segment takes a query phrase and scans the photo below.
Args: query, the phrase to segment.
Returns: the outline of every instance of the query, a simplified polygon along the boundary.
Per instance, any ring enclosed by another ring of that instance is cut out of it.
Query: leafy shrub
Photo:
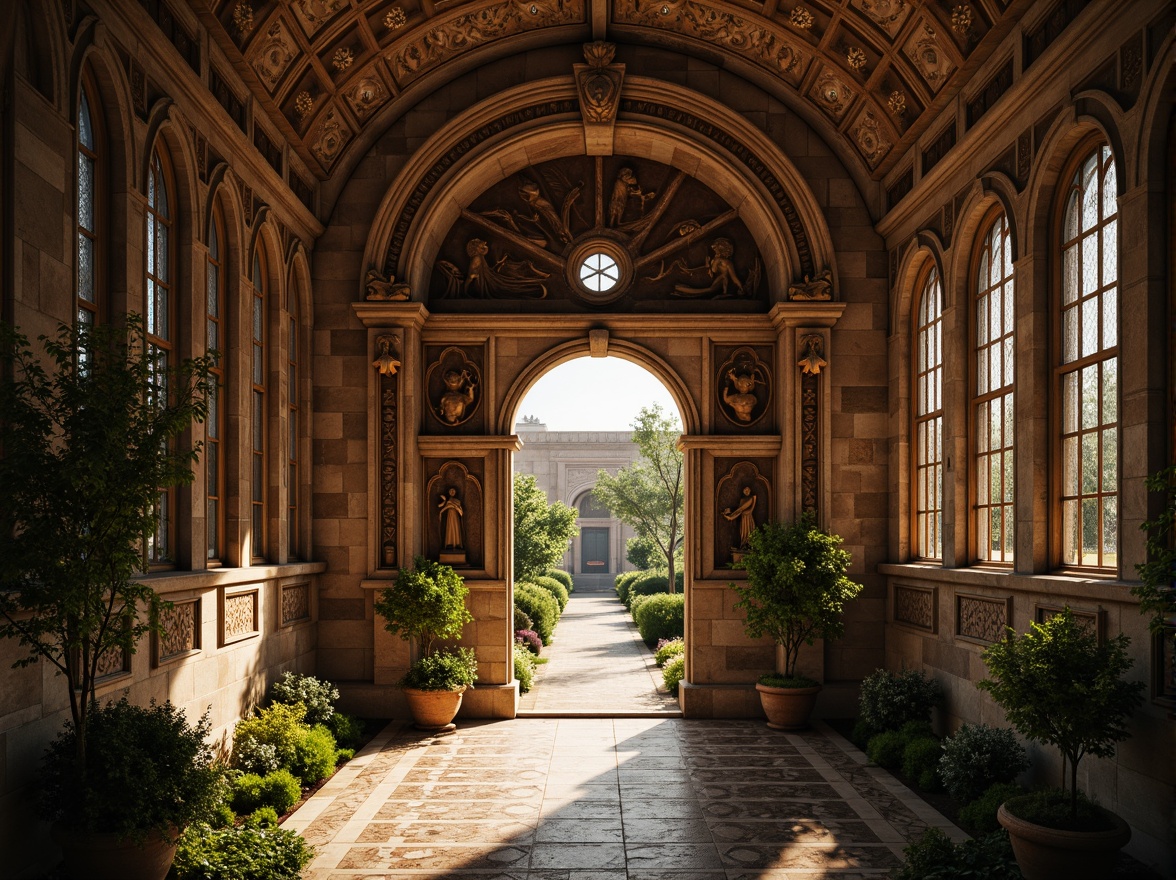
[[[646,597],[635,611],[634,620],[641,636],[647,645],[653,645],[660,639],[682,638],[684,634],[684,596],[680,594],[670,595],[666,594]]]
[[[515,642],[521,645],[534,655],[537,656],[541,653],[542,646],[542,642],[537,633],[531,630],[524,629],[515,631]]]
[[[876,735],[869,740],[866,751],[870,761],[889,770],[896,770],[900,767],[905,749],[907,740],[899,731],[891,730]]]
[[[273,807],[269,806],[265,806],[259,808],[248,815],[244,821],[245,827],[258,829],[263,828],[277,828],[279,821],[279,815]]]
[[[265,829],[242,826],[215,830],[205,824],[192,825],[181,835],[174,863],[175,880],[298,880],[303,869],[314,858],[314,850],[297,833],[279,828]]]
[[[919,789],[926,791],[935,791],[942,787],[937,771],[940,758],[943,753],[942,745],[938,739],[931,737],[918,737],[908,741],[903,752],[901,768],[904,777],[915,782]]]
[[[1059,830],[1072,831],[1110,831],[1114,826],[1103,810],[1094,804],[1080,791],[1076,793],[1059,789],[1050,789],[1016,796],[1008,800],[1007,809],[1015,816],[1035,824]]]
[[[272,701],[287,704],[302,703],[306,708],[304,720],[309,725],[326,724],[334,713],[334,703],[339,697],[339,692],[336,686],[328,681],[323,681],[312,676],[286,671],[280,681],[275,681],[271,688]]]
[[[315,725],[301,738],[294,745],[294,758],[290,766],[291,772],[301,780],[304,785],[310,786],[331,775],[339,760],[337,744],[331,731],[323,725]]]
[[[535,666],[535,655],[520,643],[515,642],[513,650],[514,676],[519,682],[520,693],[528,693],[533,686],[533,682]]]
[[[533,622],[533,629],[540,637],[544,645],[550,645],[552,634],[560,616],[558,603],[551,593],[528,581],[515,582],[514,595],[514,602]]]
[[[628,607],[628,590],[633,581],[647,573],[641,570],[637,570],[620,573],[615,579],[615,589],[620,600],[624,604]]]
[[[352,716],[336,711],[326,723],[326,727],[330,730],[339,746],[345,749],[354,749],[364,740],[366,729],[365,723],[361,720]]]
[[[1024,750],[1010,728],[995,728],[982,724],[976,725],[964,724],[956,734],[943,740],[944,749],[939,768],[940,776],[947,790],[958,803],[966,804],[974,800],[995,783],[1011,783],[1029,764]]]
[[[556,599],[561,615],[566,606],[569,599],[567,590],[562,583],[556,579],[545,576],[540,576],[533,579],[532,583],[548,591]]]
[[[400,682],[400,686],[423,690],[456,690],[464,686],[472,686],[477,677],[477,659],[474,651],[468,647],[446,651],[439,651],[421,658],[414,662]]]
[[[86,737],[87,759],[85,780],[79,778],[76,765],[76,730],[70,721],[45,751],[42,772],[42,798],[51,819],[74,827],[114,833],[139,839],[151,830],[165,831],[205,817],[220,797],[220,771],[212,765],[212,751],[206,740],[211,726],[207,712],[194,727],[188,723],[184,711],[169,702],[142,707],[130,703],[125,696],[104,706],[94,704],[89,712]]]
[[[545,573],[547,577],[553,578],[561,582],[565,588],[569,595],[574,591],[574,587],[572,575],[566,571],[558,569],[550,569]]]
[[[663,667],[665,663],[674,657],[684,654],[685,647],[683,638],[676,638],[672,639],[660,639],[653,656],[658,667]]]
[[[336,753],[336,764],[352,760],[355,756],[356,753],[354,749],[348,748],[339,748]]]
[[[997,782],[977,798],[961,808],[958,815],[958,822],[966,831],[975,836],[991,833],[1001,829],[996,817],[1000,804],[1025,792],[1017,784],[1008,782]]]
[[[627,597],[626,604],[630,611],[634,610],[632,606],[636,596],[647,596],[657,594],[668,593],[668,581],[666,572],[645,572],[629,584]]]
[[[1007,834],[1002,832],[954,844],[940,828],[928,828],[919,840],[908,845],[904,850],[905,861],[903,866],[891,872],[890,880],[1023,880],[1013,857]]]
[[[264,776],[281,767],[291,767],[295,757],[295,744],[309,732],[310,728],[304,723],[305,707],[298,702],[292,705],[276,703],[265,709],[259,710],[254,717],[243,719],[235,725],[231,764],[234,768]]]
[[[932,708],[942,702],[942,693],[938,682],[927,677],[919,670],[910,670],[894,673],[879,669],[862,681],[859,708],[859,719],[875,733],[900,729],[909,721],[930,721]]]
[[[239,776],[233,781],[230,801],[233,811],[242,815],[251,813],[264,806],[270,806],[279,814],[285,814],[301,797],[301,787],[299,782],[289,770],[282,769],[263,776],[252,773],[246,773]]]
[[[678,690],[678,686],[684,676],[685,668],[685,659],[684,655],[678,655],[667,661],[663,668],[663,681],[671,695],[676,695]]]
[[[865,752],[869,740],[879,732],[874,730],[872,726],[859,718],[854,725],[850,737],[851,741]]]
[[[235,814],[230,805],[224,801],[219,801],[212,809],[209,815],[208,822],[213,828],[223,828],[233,824],[236,818]]]

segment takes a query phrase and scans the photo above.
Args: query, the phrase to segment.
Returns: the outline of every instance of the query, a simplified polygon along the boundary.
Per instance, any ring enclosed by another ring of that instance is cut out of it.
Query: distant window
[[[161,151],[157,148],[153,151],[148,178],[148,193],[146,219],[146,327],[147,343],[154,358],[154,366],[160,373],[159,385],[165,384],[162,374],[174,361],[176,313],[175,290],[173,283],[173,254],[170,170]],[[156,565],[173,563],[174,557],[176,491],[169,489],[161,491],[158,509],[159,522],[148,546],[148,561]]]
[[[224,320],[224,250],[221,218],[218,206],[213,212],[206,269],[206,347],[208,352],[217,351],[222,356],[212,370],[209,399],[209,413],[205,424],[206,438],[204,461],[206,477],[206,506],[207,558],[210,562],[221,561],[223,552],[224,522],[225,472],[222,442],[224,438],[225,414],[225,371],[227,359],[225,347]]]
[[[590,253],[581,262],[579,272],[581,282],[588,290],[598,293],[603,293],[609,291],[618,283],[620,276],[620,269],[615,259],[604,253]]]
[[[99,195],[100,154],[97,122],[88,88],[83,84],[77,114],[77,181],[76,317],[78,325],[94,325],[99,309],[99,219],[101,207]]]
[[[1109,147],[1101,145],[1082,158],[1066,190],[1060,238],[1060,353],[1057,375],[1060,398],[1060,445],[1061,563],[1066,566],[1113,568],[1117,565],[1118,521],[1117,501],[1118,417],[1117,341],[1118,257],[1116,167]]]
[[[287,512],[288,560],[299,559],[299,493],[301,482],[299,453],[300,427],[300,396],[299,365],[300,347],[298,286],[291,285],[289,294],[287,356],[287,386],[288,390],[287,413],[288,452],[287,463]]]
[[[943,369],[941,308],[942,290],[937,270],[932,266],[921,289],[915,313],[915,346],[916,350],[914,402],[914,515],[915,522],[914,553],[918,558],[937,559],[942,558],[942,496],[943,438],[942,377]]]
[[[266,486],[266,392],[267,388],[266,353],[266,306],[267,284],[264,263],[260,247],[254,253],[252,264],[251,329],[251,505],[251,554],[253,561],[261,561],[265,558]]]
[[[579,512],[581,518],[611,518],[612,514],[610,510],[600,502],[593,493],[589,492],[582,496],[578,503]]]

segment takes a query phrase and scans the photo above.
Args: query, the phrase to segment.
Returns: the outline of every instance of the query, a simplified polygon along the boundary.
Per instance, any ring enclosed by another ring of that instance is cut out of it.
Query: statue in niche
[[[456,489],[451,487],[446,494],[440,496],[441,502],[438,506],[441,518],[443,541],[443,550],[464,550],[464,544],[462,526],[462,518],[464,514],[461,501],[457,496]]]
[[[515,261],[504,255],[492,266],[488,260],[489,246],[484,240],[474,238],[467,241],[466,252],[470,259],[467,272],[463,275],[457,267],[444,260],[438,261],[438,266],[449,279],[448,293],[452,294],[459,290],[466,296],[478,297],[513,298],[521,296],[531,296],[541,299],[546,297],[547,289],[543,281],[551,275],[538,269],[530,261]]]
[[[365,283],[366,291],[366,299],[370,301],[407,301],[410,297],[409,284],[396,281],[394,275],[385,276],[376,269],[372,268],[368,270]]]
[[[833,286],[831,273],[830,269],[826,269],[810,280],[810,276],[804,275],[804,282],[788,286],[788,297],[790,301],[828,301],[832,299]]]
[[[656,191],[644,192],[641,187],[632,169],[628,167],[622,167],[619,171],[613,187],[609,202],[609,211],[608,226],[613,227],[621,227],[631,199],[639,200],[642,217],[644,216],[646,203],[656,198]]]
[[[751,493],[751,487],[744,487],[742,491],[742,498],[739,504],[734,508],[727,508],[722,511],[723,517],[730,522],[738,520],[739,528],[739,546],[732,548],[732,552],[741,554],[735,561],[740,561],[742,552],[748,549],[750,536],[756,527],[754,512],[757,500],[757,496]]]
[[[445,422],[453,426],[464,420],[467,408],[473,404],[477,386],[476,379],[469,370],[463,369],[461,371],[453,370],[447,371],[442,378],[446,390],[441,396],[438,407],[438,413]]]
[[[391,345],[400,340],[394,336],[383,335],[376,338],[379,351],[379,356],[373,361],[373,365],[381,375],[394,376],[401,365],[400,361],[391,354]]]
[[[723,389],[722,399],[733,411],[738,421],[749,424],[752,420],[753,411],[758,402],[754,392],[756,385],[766,385],[761,368],[757,365],[750,367],[750,371],[741,373],[734,368],[728,370],[726,376],[730,384]],[[732,385],[736,392],[732,395],[729,389]]]

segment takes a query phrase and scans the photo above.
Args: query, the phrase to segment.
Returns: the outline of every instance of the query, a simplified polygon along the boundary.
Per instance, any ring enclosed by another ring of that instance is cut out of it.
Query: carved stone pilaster
[[[800,344],[803,355],[796,364],[801,368],[800,397],[800,448],[801,510],[819,517],[820,433],[820,411],[819,376],[821,369],[828,365],[822,356],[823,348],[823,337],[818,334],[808,334],[801,337]]]
[[[379,549],[378,568],[395,569],[399,566],[397,546],[398,418],[398,376],[397,372],[400,362],[393,357],[392,346],[400,341],[397,335],[383,335],[376,338],[381,354],[373,363],[378,372],[379,428]]]

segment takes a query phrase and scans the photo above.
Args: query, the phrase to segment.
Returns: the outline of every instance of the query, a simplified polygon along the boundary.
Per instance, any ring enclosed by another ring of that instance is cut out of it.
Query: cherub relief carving
[[[458,427],[471,419],[480,402],[481,392],[480,372],[478,366],[466,351],[455,345],[444,349],[428,368],[425,381],[432,416],[446,427]]]
[[[446,390],[442,395],[438,407],[438,413],[449,425],[457,425],[466,417],[466,409],[474,403],[477,384],[476,377],[468,370],[451,370],[444,373],[443,380]]]
[[[724,387],[723,394],[723,400],[734,412],[738,421],[746,423],[750,423],[757,400],[753,392],[756,384],[763,384],[756,374],[755,370],[749,373],[736,373],[733,369],[727,371],[726,377],[735,389],[736,394],[731,394],[728,387]]]
[[[754,349],[745,346],[735,350],[719,369],[718,374],[720,410],[728,420],[741,427],[749,426],[755,422],[766,412],[770,394],[770,374],[767,365],[760,361]]]

